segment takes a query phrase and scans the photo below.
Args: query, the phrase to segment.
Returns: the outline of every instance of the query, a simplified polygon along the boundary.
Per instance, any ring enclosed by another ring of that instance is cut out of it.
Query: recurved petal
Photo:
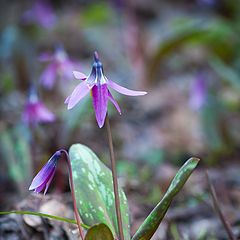
[[[139,96],[147,94],[147,92],[143,91],[139,91],[131,90],[121,86],[114,82],[110,80],[108,80],[108,85],[113,89],[122,94],[130,96]]]
[[[73,92],[69,97],[69,100],[68,98],[64,101],[66,102],[67,100],[68,108],[69,109],[70,109],[74,107],[80,100],[88,94],[92,87],[90,87],[84,82],[81,83],[75,88]]]
[[[120,107],[117,102],[114,98],[110,92],[109,90],[108,93],[108,97],[109,99],[115,107],[121,116],[121,111]]]
[[[97,122],[100,128],[102,128],[103,127],[107,112],[108,98],[108,91],[107,84],[102,84],[104,85],[95,85],[92,89],[93,105],[95,112]]]
[[[73,74],[76,79],[84,80],[88,77],[86,75],[82,73],[77,71],[73,71]]]

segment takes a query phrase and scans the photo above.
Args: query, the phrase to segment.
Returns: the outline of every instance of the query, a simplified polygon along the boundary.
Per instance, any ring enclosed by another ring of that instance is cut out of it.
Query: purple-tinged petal
[[[92,89],[93,105],[95,112],[97,122],[100,128],[102,128],[103,127],[107,112],[108,98],[108,91],[107,84],[103,84],[103,85],[94,86]]]
[[[45,195],[52,181],[56,171],[56,169],[54,169],[54,171],[49,179],[46,184],[45,190],[44,191],[44,195]]]
[[[124,95],[133,96],[139,96],[147,94],[147,92],[143,91],[137,91],[131,90],[121,86],[114,82],[110,80],[108,80],[108,84],[111,88]]]
[[[111,93],[110,92],[109,90],[108,93],[108,97],[109,99],[115,107],[121,116],[121,111],[120,107],[117,102],[113,97]]]
[[[81,83],[75,88],[73,92],[70,96],[67,102],[68,104],[68,109],[70,109],[74,107],[80,100],[88,94],[92,87],[88,86],[84,81],[83,83]]]
[[[64,104],[68,104],[71,96],[72,95],[68,96],[64,102]]]
[[[87,76],[86,75],[82,73],[77,71],[73,71],[73,74],[76,79],[85,80],[86,80]]]
[[[56,170],[54,169],[52,169],[51,174],[50,172],[48,176],[43,183],[39,186],[35,188],[34,192],[39,193],[44,190],[44,195],[45,195],[53,178]]]
[[[43,73],[40,77],[40,81],[42,84],[44,86],[49,89],[51,89],[53,86],[56,78],[57,70],[57,64],[53,63],[49,64]]]
[[[39,101],[37,109],[36,114],[38,117],[39,122],[53,122],[55,119],[55,115],[51,112],[40,102]]]
[[[61,152],[59,151],[57,151],[48,161],[40,171],[34,178],[29,188],[29,190],[34,190],[34,188],[36,192],[41,192],[39,191],[43,190],[47,183],[49,185],[51,179],[54,174],[56,169],[57,163],[61,156]]]

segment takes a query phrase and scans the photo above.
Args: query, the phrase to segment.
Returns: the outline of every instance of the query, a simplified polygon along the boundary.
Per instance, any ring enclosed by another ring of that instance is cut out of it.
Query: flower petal
[[[143,91],[137,91],[131,90],[121,86],[114,82],[110,80],[108,80],[108,85],[115,90],[120,93],[125,95],[132,96],[138,96],[147,94],[147,92]]]
[[[54,169],[52,169],[51,173],[49,175],[41,185],[35,188],[34,192],[39,193],[44,189],[45,189],[44,191],[44,195],[45,195],[50,184],[54,176],[56,170]]]
[[[95,112],[97,122],[100,128],[102,128],[104,124],[105,118],[107,113],[108,97],[108,91],[107,84],[102,84],[104,85],[95,85],[92,89],[93,105]]]
[[[75,88],[73,92],[70,96],[69,99],[66,99],[68,106],[68,109],[70,109],[74,107],[80,100],[88,94],[92,87],[90,87],[84,82],[82,83],[81,83]]]
[[[38,118],[38,121],[41,122],[53,122],[55,119],[55,115],[51,112],[40,102],[41,103],[38,103],[36,111],[37,111],[36,114]]]
[[[76,79],[84,80],[88,77],[86,75],[82,73],[77,71],[73,71],[73,74]]]
[[[115,107],[121,116],[121,111],[120,107],[117,102],[113,97],[111,93],[110,92],[109,90],[108,93],[108,97],[109,99]]]
[[[43,187],[44,184],[44,187],[46,183],[47,183],[54,172],[56,168],[57,162],[61,155],[61,152],[59,151],[57,151],[48,161],[34,178],[29,188],[29,190],[31,190]]]
[[[40,81],[42,84],[44,86],[49,89],[51,89],[53,86],[56,78],[57,70],[57,65],[54,63],[50,63],[52,64],[49,64],[40,77]]]
[[[51,175],[49,179],[46,184],[45,190],[44,191],[44,195],[45,195],[51,183],[56,171],[56,169],[54,169],[54,171]]]
[[[69,96],[65,99],[64,104],[68,104],[69,100],[71,96],[72,95]]]

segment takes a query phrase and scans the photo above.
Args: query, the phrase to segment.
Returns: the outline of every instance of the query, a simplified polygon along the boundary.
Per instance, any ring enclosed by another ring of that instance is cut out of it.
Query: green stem
[[[108,140],[110,155],[111,162],[111,166],[113,181],[113,185],[115,201],[115,206],[117,218],[118,225],[118,229],[120,240],[124,240],[123,228],[122,224],[122,220],[120,206],[120,200],[119,195],[118,184],[116,168],[116,163],[114,153],[112,137],[110,124],[109,119],[107,114],[106,119],[106,123]]]
[[[64,222],[75,224],[77,224],[76,220],[65,218],[64,218],[57,216],[47,214],[43,213],[28,211],[20,211],[15,210],[11,211],[8,211],[0,212],[0,215],[14,214],[27,215],[32,215],[42,217],[48,218]],[[88,229],[91,227],[82,223],[81,226],[86,229]]]
[[[67,151],[63,149],[63,150],[60,151],[63,153],[64,153],[67,160],[68,167],[69,171],[69,175],[70,183],[71,192],[73,203],[74,212],[78,227],[80,236],[82,240],[84,240],[84,234],[81,226],[82,224],[82,222],[79,215],[76,202],[74,187],[73,179],[72,174],[72,170],[70,161]]]

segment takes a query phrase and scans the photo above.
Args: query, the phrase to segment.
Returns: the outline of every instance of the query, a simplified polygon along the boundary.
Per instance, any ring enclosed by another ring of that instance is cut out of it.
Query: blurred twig
[[[213,203],[215,210],[217,213],[225,229],[229,239],[232,240],[236,240],[236,239],[232,231],[231,227],[229,223],[222,212],[220,206],[219,202],[217,198],[216,192],[213,185],[212,184],[207,171],[206,170],[206,175],[207,181],[209,188],[213,201]]]

